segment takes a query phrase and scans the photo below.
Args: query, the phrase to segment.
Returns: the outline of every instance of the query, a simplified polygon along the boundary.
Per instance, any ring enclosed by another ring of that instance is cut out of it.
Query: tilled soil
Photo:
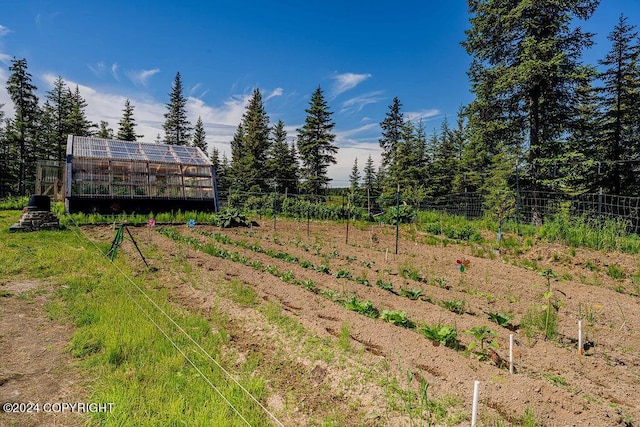
[[[391,228],[374,227],[363,229],[351,228],[347,243],[344,225],[314,223],[307,237],[306,224],[278,220],[275,232],[270,224],[250,229],[221,230],[213,227],[175,227],[180,233],[240,254],[250,260],[275,267],[279,273],[290,272],[295,279],[313,281],[320,293],[314,293],[264,271],[182,247],[189,255],[188,262],[201,271],[219,273],[214,277],[239,280],[249,285],[264,299],[277,303],[284,311],[317,336],[336,339],[343,325],[348,325],[350,339],[367,350],[367,357],[357,362],[365,369],[384,361],[394,368],[398,376],[407,371],[428,381],[430,397],[457,396],[464,411],[470,411],[474,379],[481,381],[480,416],[488,426],[499,418],[515,423],[529,407],[538,422],[550,426],[568,425],[584,426],[629,425],[640,418],[640,410],[637,402],[640,376],[639,296],[632,294],[633,284],[629,279],[615,280],[604,273],[604,267],[597,273],[584,265],[617,265],[629,274],[636,272],[638,259],[629,255],[603,253],[577,248],[574,255],[563,245],[536,243],[532,249],[517,255],[484,251],[486,258],[471,255],[479,250],[469,245],[432,246],[422,243],[421,234],[409,229],[400,238],[398,255],[394,254],[395,237]],[[475,326],[486,325],[496,332],[499,348],[490,351],[484,361],[472,352],[436,345],[415,330],[409,330],[350,311],[336,301],[351,297],[372,302],[377,309],[402,310],[419,325],[449,324],[456,327],[462,350],[473,342],[473,337],[463,332]],[[363,414],[378,414],[369,419],[369,423],[404,424],[407,420],[388,411],[381,402],[383,391],[375,388],[357,390],[341,385],[340,376],[348,375],[347,371],[306,359],[302,365],[324,377],[335,376],[329,389],[346,402],[357,401]],[[559,314],[558,338],[547,341],[543,337],[527,338],[517,326],[532,306],[543,306],[547,282],[539,273],[543,268],[552,268],[558,277],[551,280],[551,290],[558,299]],[[197,289],[183,284],[172,288],[172,292],[188,306],[200,310],[212,303],[211,284],[204,279]],[[181,245],[154,232],[151,239],[162,254],[174,253]],[[513,314],[512,329],[504,328],[488,321],[488,311]],[[515,336],[515,374],[509,374],[507,365],[509,336],[512,332]],[[577,319],[582,317],[585,334],[585,352],[579,356],[577,349]],[[443,307],[444,301],[464,300],[464,314],[455,314]],[[285,252],[296,258],[297,262],[282,260],[261,252],[269,249],[273,252]],[[419,300],[412,300],[400,295],[402,289],[422,289]],[[221,233],[230,238],[230,243],[217,242],[202,233]],[[456,259],[469,259],[470,267],[462,274],[456,267]],[[378,280],[392,284],[395,294],[375,286]],[[418,280],[403,276],[403,270],[419,271]],[[335,277],[338,271],[350,271],[352,280]],[[315,271],[314,267],[325,264],[329,272]],[[535,260],[537,271],[516,264],[531,265]],[[243,309],[232,314],[242,318]],[[301,261],[308,261],[307,268],[301,267]]]
[[[433,239],[407,227],[399,238],[399,254],[395,254],[395,236],[391,227],[350,228],[347,243],[345,224],[313,223],[307,236],[306,224],[278,219],[275,231],[270,223],[248,229],[221,230],[213,227],[172,227],[181,234],[232,251],[262,266],[270,265],[276,276],[259,268],[205,254],[154,232],[134,230],[143,251],[153,248],[149,257],[171,298],[191,310],[205,313],[220,307],[239,324],[233,333],[232,345],[244,352],[261,352],[266,360],[262,374],[275,377],[267,404],[289,425],[304,425],[327,416],[332,410],[343,415],[343,425],[409,425],[410,421],[403,410],[390,402],[385,384],[408,376],[428,382],[430,399],[449,399],[452,411],[470,414],[474,379],[480,381],[480,425],[494,425],[500,420],[516,424],[526,410],[532,411],[538,423],[550,426],[597,426],[632,425],[640,420],[639,298],[628,275],[638,272],[638,257],[578,249],[574,252],[561,245],[537,242],[521,254],[494,251],[466,244],[430,245]],[[270,302],[306,329],[308,337],[286,334],[259,311],[227,301],[221,283],[236,281],[250,287],[262,301]],[[558,276],[551,280],[551,290],[558,306],[558,338],[528,337],[519,326],[527,310],[545,305],[546,280],[539,271],[550,267]],[[380,310],[402,310],[419,326],[413,331],[347,310],[340,302],[353,297],[360,301],[369,301]],[[459,350],[435,344],[419,333],[420,325],[448,324],[458,329]],[[482,360],[468,347],[475,339],[464,331],[483,324],[494,330],[499,348],[492,348]],[[352,347],[365,350],[333,358],[321,356],[324,344],[340,340],[346,328]],[[487,320],[489,312],[513,315],[510,329]],[[515,373],[510,375],[507,364],[509,335],[515,336]],[[113,230],[97,227],[87,231],[98,241],[110,241]],[[577,349],[577,319],[582,318],[586,344],[582,356]],[[616,280],[604,273],[610,264],[623,270],[627,278]],[[464,312],[458,315],[445,308],[446,301],[464,301]],[[421,297],[414,301],[402,295],[402,290],[421,289]],[[456,267],[456,259],[470,260],[470,267],[462,274]],[[297,263],[273,257],[274,252],[286,253],[297,259]],[[221,243],[202,233],[219,233],[231,239]],[[289,360],[277,373],[268,360]],[[175,271],[179,262],[189,266],[190,277]],[[315,292],[293,283],[297,281],[313,281]],[[317,338],[314,352],[303,344],[307,337]],[[375,284],[379,281],[393,285],[393,292],[382,289]],[[335,277],[339,271],[350,273],[351,279]],[[133,259],[137,254],[125,245],[124,249]],[[460,425],[468,424],[469,416],[461,418]],[[320,264],[329,270],[317,271]]]

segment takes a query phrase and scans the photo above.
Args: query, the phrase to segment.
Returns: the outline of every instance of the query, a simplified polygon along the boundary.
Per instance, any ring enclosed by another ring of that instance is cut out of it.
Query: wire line
[[[77,229],[84,237],[88,241],[114,266],[123,277],[127,280],[160,312],[190,341],[208,358],[229,378],[253,400],[265,413],[269,415],[278,426],[283,427],[285,426],[257,399],[241,384],[212,356],[196,341],[143,290],[116,264],[107,258],[94,241],[89,238],[72,219],[73,222]],[[141,310],[147,317],[185,358],[226,402],[247,425],[251,425],[229,401],[222,394],[215,386],[195,365],[188,357],[171,339],[129,293],[121,284],[120,286]]]

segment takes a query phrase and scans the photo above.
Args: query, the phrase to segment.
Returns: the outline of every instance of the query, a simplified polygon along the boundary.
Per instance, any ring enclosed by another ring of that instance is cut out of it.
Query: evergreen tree
[[[458,156],[446,117],[442,123],[439,136],[435,134],[432,139],[433,151],[433,158],[430,166],[429,181],[427,191],[430,196],[443,196],[453,193],[453,185],[459,163]]]
[[[22,196],[26,195],[27,186],[31,187],[35,179],[35,162],[39,148],[37,144],[38,140],[38,119],[40,112],[38,104],[38,99],[35,93],[37,88],[32,83],[31,75],[27,70],[27,60],[13,58],[9,69],[11,73],[7,82],[7,90],[14,105],[15,115],[13,120],[9,122],[7,131],[9,140],[7,144],[16,146],[16,155],[8,165],[9,169],[17,169],[17,193]]]
[[[92,132],[92,128],[95,128],[95,124],[87,119],[85,110],[87,106],[87,102],[80,94],[77,84],[74,92],[69,91],[69,97],[71,105],[66,125],[70,134],[78,136],[89,136]]]
[[[360,181],[361,177],[358,165],[357,156],[354,160],[354,163],[352,167],[351,173],[349,177],[350,183],[350,189],[352,193],[356,192],[360,186]]]
[[[379,143],[382,150],[382,166],[389,169],[389,176],[393,184],[398,182],[400,178],[397,175],[397,164],[398,150],[403,138],[405,130],[405,122],[401,109],[402,105],[398,98],[394,97],[393,102],[390,106],[385,118],[380,124],[382,130],[382,134]]]
[[[66,152],[66,144],[68,135],[73,133],[69,126],[69,118],[71,113],[73,102],[71,98],[71,94],[62,77],[59,76],[54,82],[53,87],[46,95],[46,99],[43,111],[44,122],[46,126],[44,130],[45,134],[46,144],[53,158],[60,162],[64,161]]]
[[[245,159],[248,155],[245,155],[244,145],[245,137],[243,122],[241,121],[237,128],[232,140],[230,143],[231,151],[231,164],[228,175],[229,181],[229,187],[230,191],[247,191],[255,180],[256,176],[256,171],[247,170],[246,166],[244,165]]]
[[[640,47],[638,43],[638,33],[635,26],[627,24],[627,17],[621,16],[618,23],[608,37],[612,44],[611,50],[604,59],[598,62],[606,69],[602,73],[601,78],[604,84],[601,90],[601,107],[604,111],[601,144],[605,157],[602,165],[603,173],[602,185],[609,192],[616,194],[626,194],[634,185],[633,168],[623,162],[637,157],[638,141],[638,131],[636,127],[638,114],[638,92],[640,88]]]
[[[324,98],[322,90],[319,86],[311,97],[309,108],[305,110],[307,114],[303,127],[298,130],[298,152],[302,161],[302,172],[304,179],[304,186],[305,190],[317,196],[321,194],[323,187],[331,180],[327,176],[328,165],[336,163],[335,155],[339,148],[334,145],[335,135],[331,133],[335,125],[331,120],[332,115]]]
[[[375,189],[376,179],[376,174],[372,157],[369,155],[364,167],[363,188],[369,191],[369,195],[373,193]]]
[[[219,172],[217,175],[220,180],[218,184],[218,190],[220,194],[228,194],[230,185],[228,176],[231,166],[225,151],[222,156],[222,159],[220,163]]]
[[[199,116],[196,123],[192,144],[192,146],[197,147],[201,149],[203,153],[207,154],[207,149],[206,134],[202,120],[200,116]]]
[[[579,86],[576,92],[576,113],[572,120],[572,131],[567,140],[567,149],[562,160],[560,175],[564,180],[562,187],[568,192],[579,194],[587,191],[594,192],[602,185],[604,167],[598,167],[606,155],[604,148],[600,143],[601,139],[603,122],[597,99],[597,92],[592,83],[596,75],[595,69],[590,79]]]
[[[294,146],[289,147],[287,140],[287,134],[282,120],[279,120],[272,130],[272,141],[267,162],[267,169],[273,183],[277,188],[279,192],[286,192],[290,193],[296,191],[298,178],[298,165]]]
[[[6,133],[4,125],[5,123],[5,113],[3,110],[5,104],[0,104],[0,199],[10,196],[12,193],[11,187],[16,181],[15,177],[11,175],[11,171],[9,167],[12,163],[12,147]]]
[[[113,129],[109,127],[109,123],[106,121],[100,121],[99,128],[98,126],[98,130],[96,133],[96,137],[100,138],[113,139],[114,137],[114,131]]]
[[[188,145],[191,135],[191,125],[187,117],[186,104],[187,100],[184,96],[180,73],[177,72],[173,83],[169,101],[166,105],[168,111],[164,114],[165,122],[163,126],[165,133],[165,137],[164,141],[166,144],[179,145]]]
[[[477,97],[469,111],[475,118],[469,121],[481,159],[485,162],[496,152],[498,144],[505,144],[505,148],[516,146],[528,146],[527,162],[531,187],[535,192],[553,186],[553,168],[557,155],[563,151],[562,138],[569,131],[570,117],[574,116],[576,87],[586,76],[579,61],[582,50],[592,45],[591,36],[573,22],[574,18],[586,20],[591,16],[598,4],[598,0],[574,0],[567,2],[552,0],[541,0],[534,2],[527,0],[469,0],[468,4],[472,17],[464,46],[473,59],[469,74],[473,91]],[[540,213],[534,212],[534,220],[541,221]]]
[[[122,118],[119,122],[119,128],[115,139],[127,141],[136,141],[138,137],[142,137],[142,135],[136,135],[135,128],[137,125],[133,116],[134,108],[131,104],[129,99],[126,99]]]
[[[225,156],[223,161],[221,163],[220,157],[219,150],[214,146],[211,152],[210,159],[214,167],[216,175],[216,182],[219,195],[220,194],[225,194],[228,190],[226,175],[226,166],[228,166],[228,162]]]
[[[237,191],[268,191],[268,183],[265,179],[271,177],[263,175],[268,171],[266,167],[267,154],[270,146],[269,130],[269,118],[265,111],[261,93],[259,89],[255,89],[233,139],[231,143],[232,153],[232,179],[231,188]]]

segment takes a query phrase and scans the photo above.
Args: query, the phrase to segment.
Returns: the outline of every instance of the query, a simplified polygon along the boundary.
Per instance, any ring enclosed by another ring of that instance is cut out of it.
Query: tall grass
[[[57,287],[48,309],[53,320],[70,322],[76,331],[68,348],[86,372],[87,401],[114,404],[112,413],[92,413],[92,423],[112,425],[155,425],[159,426],[184,425],[246,425],[205,379],[209,380],[252,425],[271,425],[264,412],[183,334],[146,299],[89,243],[73,230],[63,231],[43,231],[32,233],[8,233],[8,226],[19,218],[20,211],[0,211],[0,277],[12,280],[43,279]],[[264,401],[266,393],[264,378],[256,374],[251,358],[237,366],[237,353],[222,348],[227,342],[226,334],[212,332],[207,320],[200,316],[186,313],[167,303],[166,295],[158,287],[153,273],[138,273],[135,282],[203,348],[224,366],[230,366],[239,382],[257,398]],[[123,264],[118,265],[130,278],[135,274]],[[151,321],[142,311],[150,314]],[[190,363],[181,352],[189,356]]]
[[[0,199],[0,210],[20,210],[28,204],[28,197],[9,197],[4,199]]]
[[[570,246],[581,247],[586,247],[598,250],[614,250],[627,253],[636,254],[640,252],[640,236],[627,233],[627,222],[620,220],[600,220],[588,218],[584,216],[570,216],[568,212],[560,212],[537,229],[536,236],[549,241],[560,241]]]

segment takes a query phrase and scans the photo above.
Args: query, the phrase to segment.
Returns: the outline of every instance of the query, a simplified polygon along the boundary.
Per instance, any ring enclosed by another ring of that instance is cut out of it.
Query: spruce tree
[[[26,195],[27,186],[31,187],[35,179],[35,161],[39,150],[38,143],[38,119],[40,112],[38,104],[38,99],[35,93],[37,89],[32,82],[31,74],[29,73],[26,59],[18,59],[14,57],[11,62],[10,73],[7,83],[7,90],[14,105],[15,117],[9,122],[8,131],[9,144],[16,146],[15,155],[7,166],[11,169],[17,169],[17,193],[22,196]]]
[[[602,161],[606,156],[605,147],[601,144],[603,132],[602,130],[603,124],[602,114],[598,102],[597,89],[592,85],[597,73],[593,70],[591,77],[580,85],[576,91],[576,112],[572,120],[572,126],[573,131],[568,137],[564,158],[561,163],[560,175],[564,178],[563,187],[572,193],[577,194],[588,192],[597,192],[604,184],[603,180],[606,164]]]
[[[640,47],[638,43],[638,33],[635,25],[628,25],[626,17],[621,16],[618,23],[608,37],[612,44],[611,49],[604,59],[598,62],[605,68],[601,75],[603,86],[601,90],[601,107],[604,112],[604,117],[600,143],[605,156],[601,165],[601,170],[603,174],[602,184],[607,192],[615,194],[627,194],[634,186],[634,179],[633,168],[623,162],[632,159],[637,159],[638,137],[638,93],[640,89]]]
[[[46,144],[54,159],[61,163],[65,159],[67,136],[73,133],[69,126],[69,117],[71,113],[73,103],[70,92],[61,76],[57,76],[59,77],[54,81],[53,88],[47,92],[45,104],[43,110],[43,116],[45,119]]]
[[[123,112],[123,116],[119,123],[119,128],[115,139],[127,141],[136,141],[137,137],[141,137],[141,135],[136,135],[135,128],[137,125],[133,116],[134,108],[131,104],[129,99],[126,99]]]
[[[12,194],[11,187],[16,181],[15,177],[11,175],[11,171],[8,166],[12,163],[12,147],[6,133],[5,124],[5,119],[4,104],[0,104],[0,199],[7,197]]]
[[[403,139],[404,133],[405,121],[401,109],[402,105],[398,98],[394,97],[393,102],[390,106],[385,118],[380,124],[382,130],[382,134],[379,143],[382,150],[382,165],[386,168],[390,167],[395,169],[392,165],[396,164],[399,146]],[[399,179],[394,170],[390,174],[393,181],[397,183]]]
[[[100,121],[99,125],[98,130],[95,135],[96,137],[100,138],[113,139],[114,137],[114,131],[113,129],[109,127],[109,123],[106,121]]]
[[[70,110],[67,119],[67,127],[70,134],[78,136],[90,136],[95,125],[87,119],[85,110],[87,106],[87,102],[80,94],[77,84],[74,92],[69,91],[69,96],[71,104]]]
[[[574,19],[588,20],[598,5],[598,0],[574,0],[566,3],[553,0],[541,0],[533,2],[526,0],[469,0],[471,28],[466,31],[467,39],[462,43],[473,60],[468,74],[476,97],[469,110],[472,137],[485,166],[497,150],[497,144],[505,144],[505,148],[528,146],[527,161],[530,188],[537,192],[547,188],[553,188],[554,170],[558,154],[564,151],[563,138],[570,130],[568,126],[575,109],[575,89],[586,76],[579,61],[582,50],[592,45],[591,34],[585,33],[575,24]],[[540,212],[534,212],[534,220],[541,221]]]
[[[226,175],[228,163],[226,159],[226,154],[222,162],[220,158],[219,150],[214,146],[210,155],[210,159],[214,167],[215,172],[216,176],[216,182],[217,186],[218,194],[226,194],[228,190],[227,179]]]
[[[433,158],[430,167],[428,190],[428,194],[435,197],[448,195],[453,193],[453,185],[459,163],[458,159],[459,157],[455,149],[454,143],[448,123],[445,117],[442,123],[439,135],[435,135],[432,139],[433,151]]]
[[[363,172],[364,172],[363,182],[362,186],[365,191],[369,190],[369,194],[373,193],[375,189],[376,177],[376,173],[371,155],[369,155],[365,164]]]
[[[165,137],[164,141],[166,144],[179,145],[189,145],[191,134],[191,125],[187,117],[186,104],[187,100],[184,96],[180,73],[177,72],[173,83],[169,101],[166,105],[168,111],[164,114],[165,122],[163,126],[165,133]]]
[[[207,149],[206,134],[203,122],[200,115],[197,120],[196,125],[194,131],[193,140],[191,145],[194,147],[197,147],[201,149],[203,153],[207,154]]]
[[[331,133],[335,125],[331,120],[332,113],[329,109],[321,88],[319,86],[312,95],[309,108],[305,110],[307,114],[303,127],[298,130],[298,152],[302,162],[302,173],[304,180],[303,185],[306,190],[317,197],[322,193],[322,188],[331,181],[327,176],[328,165],[336,163],[335,155],[339,148],[334,145],[335,135]]]
[[[298,178],[298,165],[294,146],[290,147],[287,141],[287,134],[282,120],[279,120],[272,130],[272,141],[267,162],[267,168],[270,179],[277,188],[279,192],[286,192],[291,193],[296,191]]]
[[[349,175],[350,186],[350,190],[353,194],[354,193],[360,188],[360,181],[361,177],[360,172],[358,167],[358,163],[357,156],[354,160],[354,163],[352,167],[350,177]]]
[[[232,189],[239,191],[248,191],[255,192],[268,189],[268,171],[266,165],[267,154],[270,146],[270,137],[269,118],[265,111],[261,93],[259,89],[255,89],[233,139],[231,143],[232,153]]]

